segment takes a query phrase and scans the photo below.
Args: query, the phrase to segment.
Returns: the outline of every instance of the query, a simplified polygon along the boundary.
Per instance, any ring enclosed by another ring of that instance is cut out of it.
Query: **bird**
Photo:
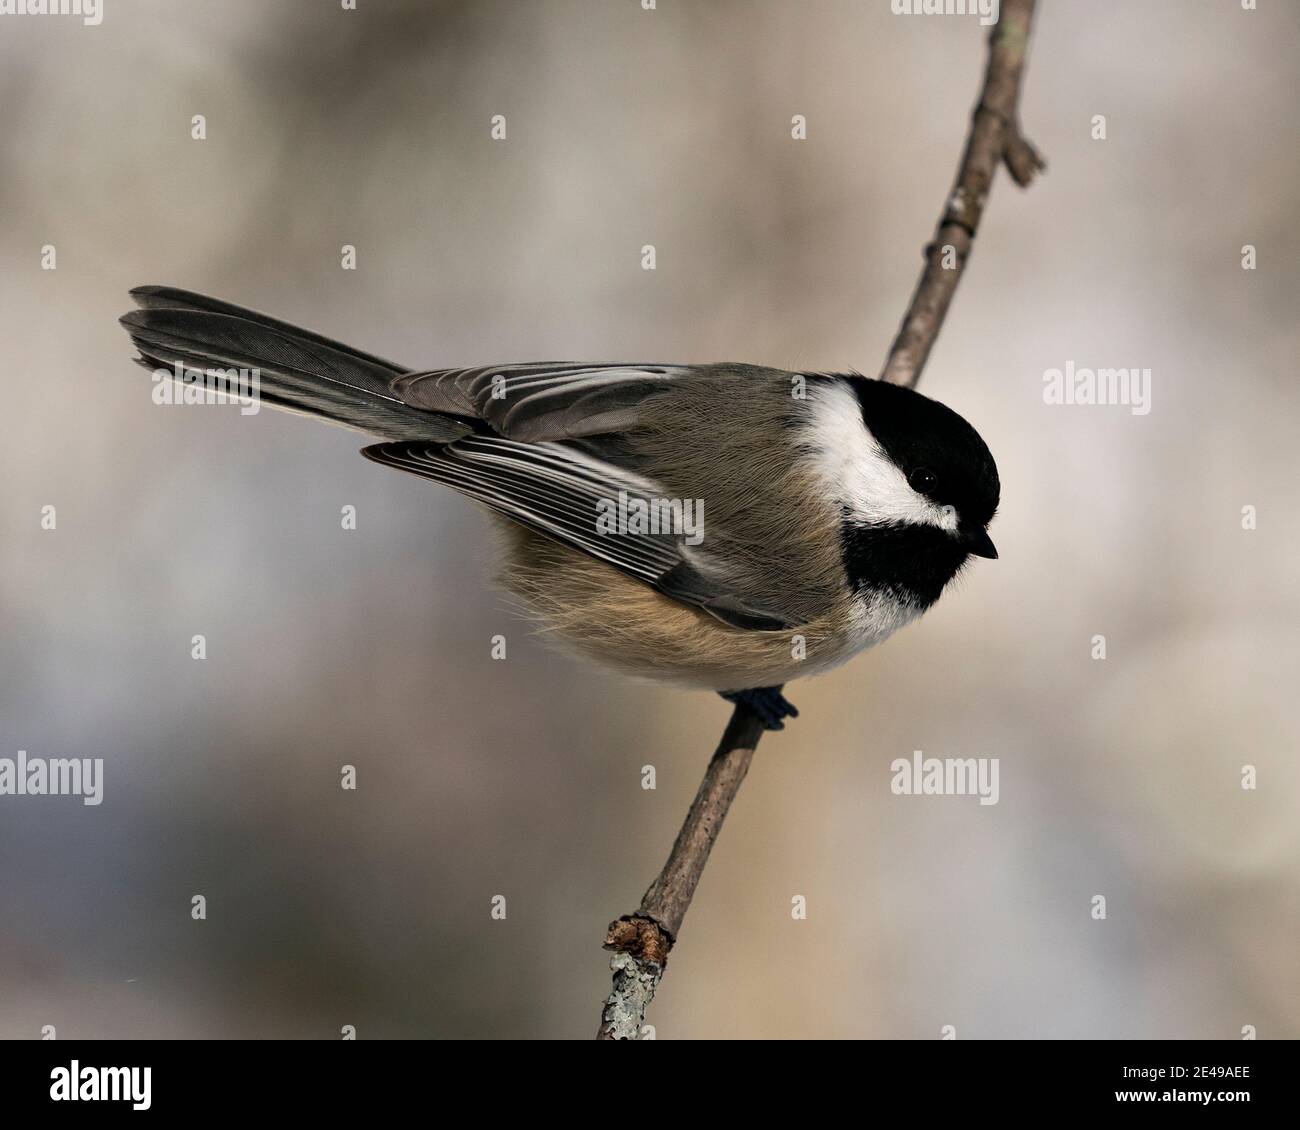
[[[972,557],[998,557],[987,529],[1001,500],[997,465],[977,431],[958,412],[909,388],[849,373],[795,372],[749,364],[661,364],[515,363],[470,368],[410,369],[249,309],[180,288],[150,285],[130,291],[137,308],[121,317],[142,365],[175,381],[206,380],[235,371],[256,373],[259,402],[368,434],[365,458],[449,487],[487,509],[500,536],[498,580],[523,610],[566,648],[627,675],[716,692],[749,709],[768,730],[799,713],[782,692],[789,681],[828,670],[882,641],[929,609]]]

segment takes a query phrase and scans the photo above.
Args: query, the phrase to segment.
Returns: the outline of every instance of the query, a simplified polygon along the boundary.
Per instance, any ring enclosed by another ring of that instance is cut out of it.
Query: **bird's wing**
[[[646,396],[699,370],[689,366],[653,364],[601,365],[562,363],[535,363],[464,369],[452,369],[404,374],[393,382],[392,392],[410,406],[484,421],[494,431],[509,438],[527,442],[570,439],[623,431],[635,425],[640,404]]]
[[[631,532],[619,528],[618,517],[661,499],[663,494],[649,479],[565,444],[552,442],[528,443],[500,436],[473,435],[445,445],[412,440],[379,444],[362,449],[366,458],[443,483],[519,523],[608,564],[680,602],[700,608],[729,625],[752,630],[778,630],[790,626],[791,619],[777,610],[754,607],[709,569],[706,554],[689,551],[684,542],[687,531]]]
[[[794,617],[754,605],[722,580],[706,549],[687,546],[683,532],[601,534],[599,504],[616,504],[621,491],[633,507],[660,504],[668,493],[649,479],[627,434],[639,425],[645,398],[661,390],[686,387],[710,370],[670,365],[517,364],[484,368],[416,372],[251,310],[178,288],[150,286],[131,291],[140,308],[122,319],[148,366],[179,363],[198,368],[246,367],[260,371],[263,401],[369,431],[391,441],[364,449],[369,458],[446,484],[521,524],[617,568],[678,601],[707,611],[725,622],[749,629],[780,629]]]

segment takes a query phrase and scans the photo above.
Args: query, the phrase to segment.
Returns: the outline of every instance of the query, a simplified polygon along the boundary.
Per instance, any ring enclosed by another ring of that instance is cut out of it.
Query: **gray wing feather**
[[[650,501],[659,494],[651,481],[556,443],[525,443],[500,437],[475,435],[444,445],[413,441],[378,444],[362,449],[367,458],[447,485],[521,524],[605,562],[674,599],[699,608],[738,628],[772,630],[788,627],[790,623],[780,615],[748,605],[684,555],[680,532],[602,534],[598,528],[599,503],[625,492],[629,498]]]
[[[481,419],[502,436],[531,443],[569,439],[626,430],[636,424],[638,410],[644,398],[667,383],[691,374],[690,366],[654,365],[589,365],[549,363],[432,371],[403,375],[393,383],[393,392],[412,407]]]
[[[651,582],[682,560],[674,536],[645,534],[606,536],[597,531],[598,503],[625,491],[631,497],[646,497],[648,483],[609,466],[599,474],[564,448],[551,444],[532,445],[494,437],[474,436],[444,446],[414,442],[379,444],[363,450],[368,458],[445,483],[513,519],[582,550],[642,579]]]

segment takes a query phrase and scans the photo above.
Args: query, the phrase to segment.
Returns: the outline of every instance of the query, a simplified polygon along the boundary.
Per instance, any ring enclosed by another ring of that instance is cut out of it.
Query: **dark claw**
[[[780,687],[763,687],[731,692],[718,692],[725,700],[744,706],[756,716],[767,730],[784,730],[783,717],[797,717],[800,712],[782,695]]]

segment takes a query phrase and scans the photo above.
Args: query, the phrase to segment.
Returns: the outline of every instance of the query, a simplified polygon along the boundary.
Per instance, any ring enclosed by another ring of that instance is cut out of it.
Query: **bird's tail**
[[[139,308],[120,318],[140,354],[136,361],[147,368],[204,373],[208,377],[227,377],[231,370],[257,374],[253,383],[259,403],[316,417],[386,439],[452,440],[470,429],[450,417],[408,407],[390,391],[393,379],[408,371],[403,367],[253,311],[195,293],[168,287],[144,286],[130,291]]]

